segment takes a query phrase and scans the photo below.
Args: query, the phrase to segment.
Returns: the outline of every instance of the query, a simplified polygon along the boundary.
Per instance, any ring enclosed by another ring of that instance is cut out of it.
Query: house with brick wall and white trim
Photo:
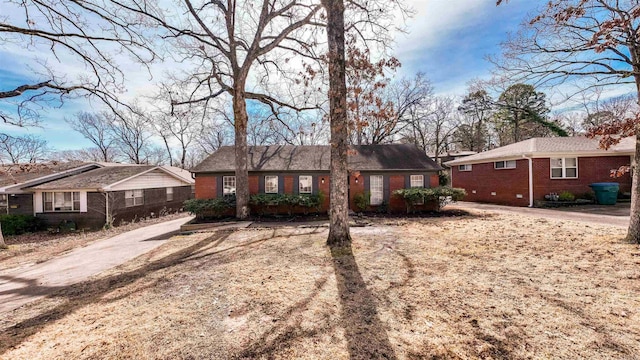
[[[389,212],[406,212],[406,206],[403,200],[392,195],[395,190],[413,187],[422,187],[426,188],[438,186],[438,171],[443,169],[427,156],[423,151],[412,145],[402,144],[390,144],[386,145],[371,145],[351,146],[348,155],[348,165],[350,172],[348,179],[350,208],[356,210],[355,197],[359,194],[370,193],[370,210],[374,211],[382,206],[386,206]],[[330,147],[321,145],[313,146],[293,146],[276,145],[272,146],[253,146],[248,148],[249,176],[249,195],[262,194],[317,194],[321,192],[325,194],[324,202],[320,207],[319,212],[326,212],[329,207],[330,171]],[[235,193],[235,149],[231,146],[226,146],[219,149],[191,170],[195,178],[195,199],[209,199],[218,198]],[[431,210],[435,205],[427,203],[418,206],[415,210]]]
[[[515,206],[534,206],[535,202],[545,200],[545,195],[567,191],[577,196],[592,192],[590,184],[600,182],[618,182],[622,192],[631,192],[631,177],[629,173],[615,179],[610,177],[611,170],[631,164],[635,151],[635,138],[625,138],[618,144],[607,150],[599,148],[599,140],[583,137],[554,137],[550,138],[533,138],[444,163],[450,167],[452,187],[465,189],[467,193],[464,201],[491,203]]]

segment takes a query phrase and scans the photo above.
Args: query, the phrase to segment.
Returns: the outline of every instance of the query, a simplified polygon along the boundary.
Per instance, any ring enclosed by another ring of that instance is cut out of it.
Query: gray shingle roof
[[[249,147],[248,163],[249,161],[249,171],[329,171],[330,161],[330,147],[318,145],[314,146],[295,146],[275,145],[273,146],[259,146]],[[348,156],[350,169],[359,171],[392,170],[409,170],[436,171],[442,168],[429,158],[423,151],[412,145],[400,144],[390,144],[388,145],[372,145],[352,146]],[[191,170],[195,173],[210,172],[231,172],[235,170],[235,148],[231,146],[222,147]]]
[[[71,170],[83,166],[88,165],[91,163],[75,162],[59,162],[55,163],[29,164],[16,164],[0,166],[0,187],[1,187],[28,182],[45,176],[52,175]]]
[[[118,166],[110,166],[93,170],[43,184],[30,188],[36,190],[77,189],[99,189],[141,173],[156,167],[151,165],[120,165]]]
[[[631,137],[623,139],[619,144],[607,150],[600,149],[598,139],[591,139],[579,136],[577,137],[562,137],[534,138],[526,140],[469,156],[447,162],[446,165],[451,166],[466,164],[489,162],[499,160],[516,159],[525,156],[530,156],[534,157],[539,156],[551,155],[555,153],[562,154],[589,155],[608,155],[612,154],[621,155],[629,155],[635,152],[635,138]]]

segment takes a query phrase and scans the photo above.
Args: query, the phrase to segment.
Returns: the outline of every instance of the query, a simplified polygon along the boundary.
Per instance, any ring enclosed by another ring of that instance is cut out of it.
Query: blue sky
[[[436,93],[451,95],[463,95],[468,81],[477,78],[488,77],[492,66],[483,58],[489,54],[499,53],[499,43],[507,38],[507,31],[515,31],[518,25],[538,2],[513,0],[507,4],[499,7],[495,7],[495,0],[415,0],[408,3],[416,10],[415,16],[407,21],[408,34],[398,33],[395,37],[394,55],[402,62],[403,66],[398,72],[398,76],[411,76],[419,71],[425,72],[435,88]],[[90,102],[83,98],[67,102],[60,107],[45,108],[41,111],[42,121],[41,127],[31,128],[20,128],[0,123],[0,132],[15,134],[31,133],[44,137],[52,147],[59,149],[75,149],[90,146],[88,142],[68,128],[63,119],[83,110],[98,111]],[[8,89],[24,80],[30,80],[29,60],[34,54],[15,47],[4,46],[0,51],[0,91]],[[132,92],[151,86],[147,75],[134,72],[126,77],[131,82],[127,86]],[[48,65],[61,70],[69,66],[48,59]],[[0,109],[8,109],[1,102]]]

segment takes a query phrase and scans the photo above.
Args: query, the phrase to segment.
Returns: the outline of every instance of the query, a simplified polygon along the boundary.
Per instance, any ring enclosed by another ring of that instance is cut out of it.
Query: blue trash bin
[[[605,205],[615,205],[617,201],[617,198],[619,190],[619,183],[611,182],[605,183],[594,183],[589,185],[595,193],[596,199],[598,204]]]

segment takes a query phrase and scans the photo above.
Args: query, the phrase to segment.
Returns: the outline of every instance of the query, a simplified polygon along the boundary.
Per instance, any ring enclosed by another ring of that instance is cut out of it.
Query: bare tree
[[[142,164],[147,163],[145,153],[149,151],[151,132],[149,121],[137,112],[131,111],[118,118],[113,117],[112,129],[115,139],[115,141],[123,155],[126,157],[129,162],[136,164]]]
[[[327,244],[336,247],[350,245],[351,239],[349,231],[348,200],[348,169],[347,161],[348,139],[348,121],[346,100],[347,96],[346,77],[344,4],[342,0],[321,0],[327,12],[327,33],[329,50],[328,54],[329,90],[329,102],[330,106],[329,115],[331,132],[330,143],[331,152],[330,169],[331,173],[330,194],[330,226]]]
[[[0,134],[0,159],[16,164],[21,163],[34,163],[47,159],[49,148],[46,140],[33,135],[27,135],[15,137],[7,134]]]
[[[0,17],[0,47],[17,47],[35,55],[30,67],[34,73],[17,86],[0,88],[0,101],[6,105],[1,107],[0,118],[3,122],[22,126],[33,125],[39,121],[39,111],[43,106],[59,105],[67,99],[80,96],[89,96],[98,99],[114,112],[123,102],[118,94],[122,92],[124,75],[117,61],[123,57],[112,54],[122,54],[129,63],[133,60],[146,64],[157,58],[151,43],[145,40],[140,21],[124,22],[110,2],[39,0],[3,1]],[[48,61],[54,61],[69,66],[67,73],[57,73]],[[46,59],[36,58],[43,53]]]
[[[453,97],[435,97],[432,102],[425,107],[417,108],[414,116],[406,131],[404,133],[404,141],[413,143],[422,149],[426,152],[433,153],[437,162],[440,155],[447,152],[449,144],[452,142],[451,137],[458,124],[458,119]]]
[[[633,92],[640,104],[640,8],[636,0],[554,0],[547,3],[532,20],[524,23],[518,35],[504,44],[503,57],[493,61],[513,79],[531,79],[540,84],[555,86],[579,79],[577,91],[587,91],[592,89],[627,84],[635,85]],[[640,137],[639,116],[635,116],[629,118],[612,122],[592,130],[591,135],[603,135],[601,145],[606,148],[619,140],[621,136],[636,135],[635,159],[640,158]],[[640,188],[637,183],[640,176],[640,166],[633,166],[633,173],[631,215],[627,238],[629,242],[640,243]]]
[[[158,7],[151,1],[140,1],[130,5],[123,5],[134,17],[142,17],[162,32],[163,38],[175,40],[174,56],[196,66],[183,77],[183,86],[190,89],[188,98],[173,98],[173,106],[200,104],[207,107],[210,102],[226,94],[231,97],[235,134],[236,190],[237,218],[246,218],[249,214],[248,200],[247,133],[248,118],[246,100],[251,99],[264,103],[276,113],[280,107],[289,107],[301,110],[307,107],[293,105],[295,101],[284,101],[271,94],[247,90],[250,75],[261,73],[258,83],[271,81],[269,74],[275,72],[286,75],[282,70],[289,59],[286,53],[313,54],[313,47],[304,41],[317,29],[305,26],[315,21],[321,6],[309,0],[296,0],[280,1],[264,0],[259,3],[252,1],[198,1],[184,0],[172,8]],[[276,52],[281,56],[268,56]],[[251,89],[260,89],[256,85]]]
[[[67,119],[66,120],[73,130],[77,131],[93,144],[100,152],[100,158],[94,161],[99,161],[110,162],[114,160],[115,156],[115,151],[113,148],[116,141],[114,136],[112,120],[113,116],[106,112],[100,113],[94,113],[82,112],[77,114],[75,118]]]
[[[95,147],[86,148],[73,150],[63,150],[52,153],[49,157],[53,160],[71,162],[100,162],[104,161],[103,154],[100,149]],[[109,162],[114,161],[114,158],[110,158]]]

